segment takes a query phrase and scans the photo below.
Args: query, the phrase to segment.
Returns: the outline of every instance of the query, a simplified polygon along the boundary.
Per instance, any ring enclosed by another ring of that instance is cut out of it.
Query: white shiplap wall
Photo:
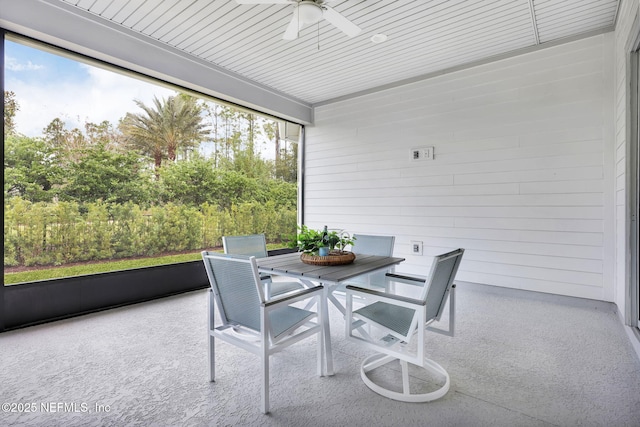
[[[314,125],[307,128],[306,139],[305,224],[315,227],[343,228],[355,233],[388,234],[396,235],[395,255],[408,258],[399,270],[426,275],[432,256],[461,246],[466,249],[458,280],[611,301],[613,285],[605,264],[612,265],[612,247],[608,247],[606,231],[613,223],[613,82],[612,63],[613,37],[610,33],[316,108]],[[435,146],[434,161],[412,162],[411,147]],[[424,257],[410,254],[410,241],[424,241]]]

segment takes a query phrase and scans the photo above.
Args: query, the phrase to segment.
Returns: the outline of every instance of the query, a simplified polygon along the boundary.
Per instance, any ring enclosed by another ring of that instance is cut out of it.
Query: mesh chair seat
[[[373,322],[406,337],[408,333],[416,310],[379,301],[378,301],[352,312],[356,315],[369,319]]]
[[[271,325],[271,329],[274,339],[304,323],[315,316],[317,313],[295,307],[287,306],[269,313],[269,316]]]

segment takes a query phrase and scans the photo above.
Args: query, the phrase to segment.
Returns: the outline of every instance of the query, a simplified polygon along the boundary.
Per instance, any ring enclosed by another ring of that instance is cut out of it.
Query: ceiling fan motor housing
[[[322,9],[318,4],[313,1],[301,1],[298,5],[299,21],[305,24],[313,24],[318,22],[322,17]]]

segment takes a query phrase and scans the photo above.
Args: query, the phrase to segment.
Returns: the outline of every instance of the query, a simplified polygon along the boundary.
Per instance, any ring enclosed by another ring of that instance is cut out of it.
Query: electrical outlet
[[[423,160],[433,160],[434,158],[434,147],[424,147],[423,152]]]
[[[423,153],[422,149],[418,148],[414,148],[411,150],[412,154],[412,160],[417,161],[422,160],[423,158]]]
[[[411,241],[411,250],[413,255],[422,255],[423,253],[423,242],[421,241]]]

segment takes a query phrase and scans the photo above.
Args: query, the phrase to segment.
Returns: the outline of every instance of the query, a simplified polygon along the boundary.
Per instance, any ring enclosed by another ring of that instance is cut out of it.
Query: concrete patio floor
[[[330,310],[336,376],[317,378],[315,338],[301,342],[271,358],[271,414],[264,415],[259,412],[260,383],[258,358],[226,343],[218,343],[217,382],[209,383],[207,377],[207,291],[199,291],[0,334],[0,404],[0,425],[24,426],[460,426],[640,426],[640,363],[618,319],[613,304],[463,283],[458,285],[456,336],[452,338],[434,333],[427,334],[428,355],[448,370],[453,385],[444,399],[422,405],[391,401],[370,391],[359,378],[360,361],[371,352],[345,340],[343,319],[333,306]]]

